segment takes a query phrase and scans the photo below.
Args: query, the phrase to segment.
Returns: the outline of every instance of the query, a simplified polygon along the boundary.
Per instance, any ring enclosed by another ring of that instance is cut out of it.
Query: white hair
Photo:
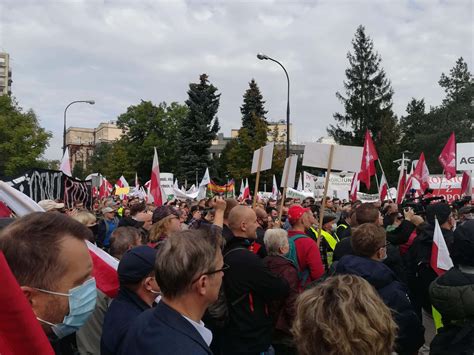
[[[264,242],[266,249],[268,255],[281,255],[280,248],[286,246],[288,243],[288,236],[287,232],[283,229],[270,229],[265,232],[264,238]]]

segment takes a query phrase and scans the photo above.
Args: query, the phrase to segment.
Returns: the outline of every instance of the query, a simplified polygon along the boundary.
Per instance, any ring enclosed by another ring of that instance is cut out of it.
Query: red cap
[[[305,213],[311,210],[309,209],[311,208],[304,208],[300,205],[293,205],[289,208],[288,212],[288,216],[290,223],[294,223],[298,221],[303,215]]]

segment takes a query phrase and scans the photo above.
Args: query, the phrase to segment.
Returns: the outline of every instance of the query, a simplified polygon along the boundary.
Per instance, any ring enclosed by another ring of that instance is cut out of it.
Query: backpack
[[[217,300],[208,307],[207,311],[209,315],[213,320],[213,321],[218,328],[223,328],[228,324],[229,320],[229,302],[230,306],[234,306],[246,298],[247,294],[243,294],[235,300],[231,302],[228,301],[224,291],[224,285],[222,282],[219,292]],[[224,258],[231,253],[237,250],[249,250],[245,248],[240,247],[229,250],[223,255],[223,259]]]
[[[295,241],[301,238],[309,238],[308,236],[301,234],[288,238],[289,244],[289,251],[287,255],[284,257],[286,258],[295,266],[298,271],[298,278],[300,282],[300,286],[303,287],[306,283],[307,280],[309,276],[309,271],[308,269],[302,270],[301,269],[298,263],[297,256]]]

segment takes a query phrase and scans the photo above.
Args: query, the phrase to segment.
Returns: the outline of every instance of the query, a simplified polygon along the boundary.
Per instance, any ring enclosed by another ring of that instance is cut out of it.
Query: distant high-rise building
[[[0,95],[11,95],[12,72],[10,65],[9,55],[8,53],[0,52]]]

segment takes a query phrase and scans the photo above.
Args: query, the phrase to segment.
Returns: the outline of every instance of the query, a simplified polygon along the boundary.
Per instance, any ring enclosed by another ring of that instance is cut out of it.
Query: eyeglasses
[[[222,268],[220,269],[215,270],[211,271],[205,272],[201,274],[195,279],[191,282],[194,283],[199,280],[202,276],[206,275],[210,275],[225,271],[226,270],[230,268],[231,267],[227,264],[224,264]]]

